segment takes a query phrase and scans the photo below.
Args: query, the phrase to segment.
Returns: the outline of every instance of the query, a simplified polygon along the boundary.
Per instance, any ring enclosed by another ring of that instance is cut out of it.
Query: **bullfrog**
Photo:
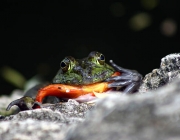
[[[60,68],[53,80],[53,83],[57,83],[72,85],[84,85],[91,84],[103,81],[110,77],[115,72],[114,68],[109,65],[106,63],[105,62],[105,56],[99,52],[93,51],[88,56],[88,57],[81,59],[76,59],[71,56],[68,56],[63,59],[60,64]]]
[[[36,103],[39,107],[46,96],[55,96],[59,98],[72,99],[76,99],[81,102],[90,100],[95,98],[90,98],[95,96],[94,92],[102,93],[107,91],[111,89],[121,89],[124,94],[131,93],[136,91],[140,85],[142,79],[142,75],[137,72],[133,70],[125,69],[117,65],[111,60],[110,61],[111,66],[105,62],[105,57],[101,52],[93,51],[86,57],[82,59],[76,59],[71,56],[67,56],[61,61],[59,70],[53,79],[51,84],[44,87],[38,90],[35,100],[34,98],[25,96],[12,102],[8,105],[7,110],[9,110],[13,105],[17,105],[21,110],[33,109],[33,107]],[[84,100],[78,99],[82,97],[88,98],[86,100],[82,99]]]

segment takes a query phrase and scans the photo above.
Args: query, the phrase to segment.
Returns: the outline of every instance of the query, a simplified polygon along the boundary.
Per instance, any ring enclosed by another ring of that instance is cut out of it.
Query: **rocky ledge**
[[[0,116],[0,140],[8,140],[12,139],[25,140],[23,139],[30,140],[32,139],[37,140],[45,139],[62,140],[72,140],[76,139],[81,140],[97,140],[101,139],[106,140],[115,140],[119,139],[126,140],[138,140],[142,139],[149,140],[180,140],[180,73],[180,54],[171,54],[161,59],[160,68],[154,70],[145,76],[141,85],[138,93],[130,95],[117,94],[111,94],[104,98],[100,99],[95,103],[79,103],[73,100],[69,100],[68,102],[53,105],[49,105],[41,109],[38,109],[20,112],[14,115],[6,116]],[[0,100],[4,100],[7,98],[1,98]],[[9,97],[6,102],[8,102]]]

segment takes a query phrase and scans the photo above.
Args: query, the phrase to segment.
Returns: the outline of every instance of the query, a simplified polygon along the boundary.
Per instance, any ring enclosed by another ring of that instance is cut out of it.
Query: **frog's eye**
[[[97,61],[98,59],[99,64],[104,65],[105,61],[105,56],[102,54],[99,55]]]
[[[61,61],[60,66],[63,72],[67,72],[69,68],[70,63],[69,59],[65,58],[65,59]]]
[[[102,54],[96,51],[94,51],[90,53],[88,57],[88,60],[97,64],[104,65],[105,63],[105,56]]]

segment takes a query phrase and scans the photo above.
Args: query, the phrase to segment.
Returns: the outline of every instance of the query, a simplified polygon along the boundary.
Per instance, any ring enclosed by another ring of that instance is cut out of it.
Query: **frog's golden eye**
[[[105,56],[103,54],[99,54],[98,59],[97,59],[99,63],[99,64],[104,65],[105,61]]]
[[[63,72],[67,72],[69,68],[70,62],[71,61],[67,58],[65,58],[65,59],[61,61],[60,66]]]
[[[96,51],[94,51],[90,53],[88,57],[88,60],[95,63],[100,65],[104,65],[105,63],[105,56],[102,54]]]

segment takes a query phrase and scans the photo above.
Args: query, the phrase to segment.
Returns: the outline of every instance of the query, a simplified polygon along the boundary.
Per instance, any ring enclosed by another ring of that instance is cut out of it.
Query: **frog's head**
[[[68,84],[78,85],[82,83],[82,76],[78,71],[77,69],[80,67],[78,61],[77,63],[76,59],[71,56],[68,56],[66,57],[62,60],[60,64],[60,68],[58,72],[54,78],[53,81],[53,83],[57,83]]]
[[[79,85],[90,84],[100,82],[105,80],[111,76],[115,71],[112,67],[105,63],[105,56],[102,54],[96,51],[92,51],[88,56],[88,57],[81,59],[76,59],[70,56],[66,57],[61,61],[60,65],[60,69],[55,77],[54,76],[53,83],[69,84],[74,85]]]

